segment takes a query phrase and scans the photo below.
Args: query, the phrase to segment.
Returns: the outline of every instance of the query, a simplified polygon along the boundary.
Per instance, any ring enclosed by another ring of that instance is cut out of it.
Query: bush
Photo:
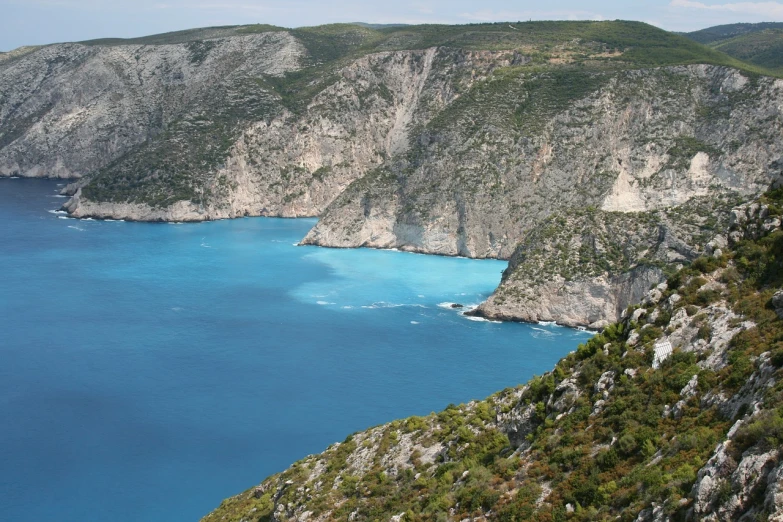
[[[761,443],[769,449],[776,447],[783,444],[783,418],[780,411],[768,410],[762,412],[754,421],[740,428],[734,438],[733,442],[738,453],[741,453],[757,444]]]
[[[704,274],[710,273],[725,265],[725,261],[712,257],[703,256],[696,259],[690,266],[695,269]]]
[[[636,452],[637,447],[637,443],[635,437],[629,433],[627,433],[620,438],[617,443],[618,447],[623,454],[627,456],[631,455]]]

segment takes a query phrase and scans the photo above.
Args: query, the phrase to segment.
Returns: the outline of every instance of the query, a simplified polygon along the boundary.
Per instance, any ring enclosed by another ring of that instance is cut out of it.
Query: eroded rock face
[[[0,157],[0,176],[79,178],[100,169],[160,133],[194,104],[201,104],[203,99],[216,85],[253,75],[279,75],[299,68],[303,47],[287,32],[277,32],[211,39],[202,50],[193,44],[92,46],[79,44],[62,44],[43,47],[10,60],[0,61]]]
[[[783,153],[783,138],[772,129],[781,124],[782,81],[763,80],[762,84],[747,82],[741,74],[721,67],[691,66],[604,74],[587,73],[577,81],[584,89],[561,106],[550,103],[541,87],[551,80],[545,75],[521,75],[498,90],[475,88],[470,105],[457,101],[430,123],[411,145],[407,156],[385,164],[380,172],[350,186],[328,209],[304,242],[329,246],[367,246],[476,257],[511,257],[517,242],[553,212],[567,208],[595,208],[614,212],[646,212],[681,205],[692,199],[731,190],[747,195],[764,190],[781,174],[775,166]],[[731,122],[767,120],[777,120],[777,125],[760,124],[761,135],[750,134]],[[520,106],[520,100],[526,100],[517,120],[510,118]],[[753,92],[752,100],[727,106]],[[546,111],[535,104],[551,104]]]
[[[595,329],[601,329],[618,320],[623,310],[630,305],[638,303],[652,285],[659,283],[664,279],[663,273],[657,268],[640,267],[628,273],[615,277],[598,277],[585,281],[566,281],[561,278],[534,287],[530,284],[526,289],[531,293],[517,300],[514,296],[503,299],[510,291],[510,286],[504,286],[477,309],[477,314],[488,318],[529,322],[554,322],[568,326],[583,326]]]

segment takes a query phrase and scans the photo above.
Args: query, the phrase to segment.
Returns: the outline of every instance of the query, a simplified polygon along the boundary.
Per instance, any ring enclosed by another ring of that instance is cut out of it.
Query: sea
[[[260,483],[264,478],[354,432],[409,415],[424,415],[516,385],[546,371],[591,334],[552,325],[503,324],[467,318],[450,304],[477,305],[496,288],[507,263],[365,249],[332,249],[296,245],[317,220],[253,218],[191,224],[77,220],[59,212],[61,180],[0,179],[0,519],[10,521],[196,522],[224,499]]]

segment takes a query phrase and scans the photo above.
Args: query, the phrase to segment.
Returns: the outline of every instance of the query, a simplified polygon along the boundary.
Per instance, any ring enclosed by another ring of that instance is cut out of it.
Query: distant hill
[[[702,43],[736,58],[765,68],[779,71],[783,70],[783,23],[761,23],[757,24],[736,24],[713,27],[684,35],[695,41]]]
[[[691,39],[703,44],[710,44],[749,34],[762,32],[771,29],[783,29],[783,22],[765,22],[756,24],[748,23],[742,23],[723,25],[711,27],[697,31],[683,34]]]
[[[386,29],[401,28],[411,26],[408,24],[373,24],[361,22],[355,22],[352,24],[376,30]]]

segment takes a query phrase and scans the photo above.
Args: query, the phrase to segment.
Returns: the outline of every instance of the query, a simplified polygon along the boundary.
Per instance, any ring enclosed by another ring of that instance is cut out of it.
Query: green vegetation
[[[691,245],[703,245],[728,225],[730,209],[739,202],[736,195],[724,194],[706,198],[697,198],[675,209],[637,213],[607,212],[593,208],[574,209],[554,214],[524,238],[504,275],[504,281],[511,280],[535,283],[554,280],[558,275],[567,281],[584,279],[603,275],[618,276],[641,266],[656,267],[666,271],[671,271],[670,252],[660,241],[661,226],[684,243]],[[675,145],[675,147],[692,147],[702,150],[707,147],[696,141],[696,145]],[[695,260],[696,264],[713,261]]]
[[[165,45],[186,43],[213,38],[220,38],[244,34],[280,31],[287,31],[285,28],[262,24],[243,26],[219,26],[178,31],[129,39],[117,38],[111,38],[97,39],[79,42],[84,45],[97,46],[143,45]]]
[[[714,27],[688,34],[686,36],[698,42],[709,46],[733,57],[779,73],[783,73],[783,23],[759,23],[757,24],[734,24]]]
[[[385,520],[404,512],[403,521],[436,521],[477,517],[501,521],[633,521],[641,511],[657,504],[672,520],[684,520],[692,504],[692,486],[719,442],[725,441],[729,428],[750,410],[736,411],[704,398],[735,395],[762,363],[761,353],[769,352],[778,374],[757,393],[763,410],[745,421],[727,445],[736,465],[747,451],[762,453],[783,445],[783,322],[766,306],[772,293],[783,285],[783,233],[779,230],[763,237],[745,239],[719,259],[700,258],[672,276],[661,303],[680,295],[671,311],[651,304],[637,322],[628,321],[608,327],[557,364],[553,372],[532,379],[525,388],[503,391],[484,401],[458,406],[451,405],[441,413],[394,422],[353,436],[319,456],[310,457],[252,490],[227,500],[204,521],[268,521],[276,506],[283,506],[283,515],[294,505],[330,520]],[[738,329],[726,352],[726,364],[715,368],[706,363],[712,350],[678,351],[652,371],[652,346],[681,308],[697,324],[707,325],[727,310],[699,301],[708,280],[725,280],[717,298],[733,303],[733,311],[757,326]],[[391,474],[387,461],[409,444],[416,444],[407,463]],[[733,495],[732,485],[727,481],[716,485],[715,503],[727,503]],[[371,456],[360,473],[355,466],[359,446]],[[783,205],[782,190],[766,194],[766,205]],[[667,314],[658,327],[645,322],[654,312]],[[441,449],[433,462],[422,457],[435,443]],[[503,419],[516,419],[516,427],[506,434]],[[754,503],[757,515],[765,520],[761,502]],[[765,480],[757,493],[763,499]]]
[[[760,66],[779,73],[783,73],[783,28],[778,29],[769,29],[761,32],[740,36],[714,44],[714,48],[729,55],[750,63]]]
[[[691,39],[700,43],[708,45],[719,41],[731,39],[738,36],[760,32],[770,29],[783,29],[783,23],[768,22],[762,23],[744,23],[730,24],[710,27],[705,29],[689,33],[683,34]]]

